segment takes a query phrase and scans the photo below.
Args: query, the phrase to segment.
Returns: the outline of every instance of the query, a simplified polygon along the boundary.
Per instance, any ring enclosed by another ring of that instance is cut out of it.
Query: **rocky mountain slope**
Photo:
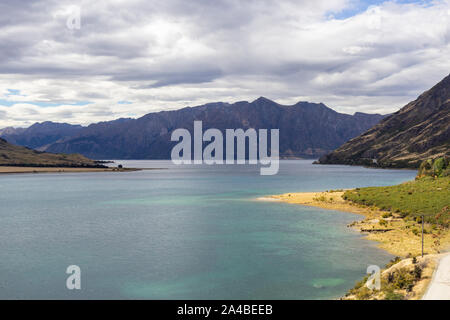
[[[401,168],[408,167],[417,168],[423,160],[440,157],[450,154],[450,74],[439,83],[418,97],[415,101],[411,102],[397,112],[384,119],[370,130],[349,141],[331,153],[320,158],[319,163],[324,164],[339,164],[364,165],[386,167],[397,167]]]

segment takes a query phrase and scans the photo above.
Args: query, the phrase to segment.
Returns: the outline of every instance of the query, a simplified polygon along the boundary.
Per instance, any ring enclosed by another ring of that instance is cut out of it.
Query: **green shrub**
[[[422,275],[422,269],[419,265],[415,265],[414,269],[413,274],[415,278],[415,280],[420,280]]]
[[[387,269],[401,261],[401,258],[397,256],[397,257],[394,258],[390,260],[390,262],[386,265],[386,269]]]
[[[448,166],[448,158],[446,158],[442,157],[435,160],[433,164],[433,170],[435,175],[439,177],[442,174],[443,170],[447,168]]]
[[[419,176],[426,175],[430,175],[431,173],[432,165],[433,163],[431,159],[429,159],[422,162],[419,168],[418,175]]]
[[[448,176],[448,171],[450,159],[449,157],[445,156],[446,157],[442,157],[432,160],[430,159],[422,162],[420,166],[419,165],[418,177],[427,176],[438,176],[436,177]]]
[[[395,289],[408,289],[408,288],[413,286],[415,282],[416,278],[416,275],[412,272],[410,272],[404,268],[400,268],[402,269],[397,270],[394,276],[393,285]]]

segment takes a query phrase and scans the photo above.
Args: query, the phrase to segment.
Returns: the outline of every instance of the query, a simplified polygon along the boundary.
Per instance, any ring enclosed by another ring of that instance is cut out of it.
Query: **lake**
[[[279,174],[272,176],[259,176],[259,166],[238,165],[210,166],[205,165],[175,166],[169,161],[116,161],[126,167],[159,168],[163,169],[128,172],[21,174],[0,176],[0,299],[285,299],[334,299],[342,295],[364,276],[368,265],[385,265],[392,256],[376,247],[376,243],[363,239],[362,235],[346,226],[350,223],[363,217],[353,214],[282,203],[256,201],[258,197],[279,193],[390,185],[413,179],[417,172],[409,170],[386,170],[334,165],[312,165],[310,160],[281,161]],[[66,285],[66,267],[77,264],[81,269],[81,290],[67,290]]]

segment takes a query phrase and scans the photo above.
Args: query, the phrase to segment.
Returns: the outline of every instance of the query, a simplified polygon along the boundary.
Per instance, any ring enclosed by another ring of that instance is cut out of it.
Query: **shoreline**
[[[98,172],[127,172],[140,171],[145,169],[135,168],[120,168],[122,169],[114,168],[94,168],[72,167],[34,167],[4,166],[0,166],[0,175],[13,174],[39,173],[75,173]]]
[[[425,254],[423,258],[420,256],[421,252],[421,236],[414,235],[408,228],[405,222],[401,217],[394,214],[390,217],[384,217],[385,212],[376,207],[370,207],[353,203],[342,198],[342,196],[346,190],[338,190],[336,191],[289,193],[268,196],[257,198],[260,201],[273,201],[320,208],[330,210],[342,211],[362,215],[363,219],[360,221],[355,221],[347,225],[363,234],[365,239],[377,242],[377,247],[403,259],[392,266],[386,266],[382,271],[382,277],[386,278],[389,273],[401,268],[412,268],[414,265],[412,257],[417,257],[417,261],[423,266],[423,277],[415,285],[411,292],[405,292],[405,297],[410,297],[407,299],[421,299],[434,282],[433,275],[439,262],[439,259],[449,254],[448,250],[450,242],[450,231],[443,235],[442,242],[437,245],[433,234],[425,234],[424,240],[425,246]],[[357,290],[353,289],[340,299],[359,299]],[[376,295],[371,298],[382,298],[382,296]]]
[[[316,207],[324,209],[348,212],[360,215],[364,217],[361,221],[355,221],[347,225],[364,234],[366,239],[378,242],[378,247],[396,256],[405,258],[409,256],[417,256],[421,254],[421,237],[410,232],[403,219],[399,216],[394,214],[390,217],[382,217],[387,212],[375,207],[371,207],[355,204],[341,198],[345,190],[340,190],[336,191],[288,193],[257,198],[260,201],[276,201],[300,205]],[[448,249],[450,244],[450,231],[442,237],[440,245],[436,245],[433,234],[425,234],[424,240],[425,246],[425,254],[438,254]]]

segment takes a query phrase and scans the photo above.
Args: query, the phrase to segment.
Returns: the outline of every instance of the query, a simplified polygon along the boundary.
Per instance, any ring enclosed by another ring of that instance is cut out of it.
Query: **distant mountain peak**
[[[47,125],[58,124],[52,121],[44,121],[42,122],[37,122],[33,125]]]
[[[73,125],[66,123],[58,122],[48,121],[44,121],[42,122],[37,122],[30,126],[30,127],[37,126],[81,126],[79,125]]]
[[[252,103],[260,103],[258,104],[264,103],[268,103],[277,104],[277,103],[265,97],[261,96],[260,97],[253,101]]]
[[[5,127],[7,128],[0,129],[0,136],[11,135],[15,134],[19,134],[26,130],[25,128]]]
[[[35,149],[40,149],[63,138],[74,136],[77,133],[83,128],[81,125],[73,125],[65,123],[58,123],[49,121],[35,123],[27,128],[7,128],[0,130],[0,135],[11,143]]]

